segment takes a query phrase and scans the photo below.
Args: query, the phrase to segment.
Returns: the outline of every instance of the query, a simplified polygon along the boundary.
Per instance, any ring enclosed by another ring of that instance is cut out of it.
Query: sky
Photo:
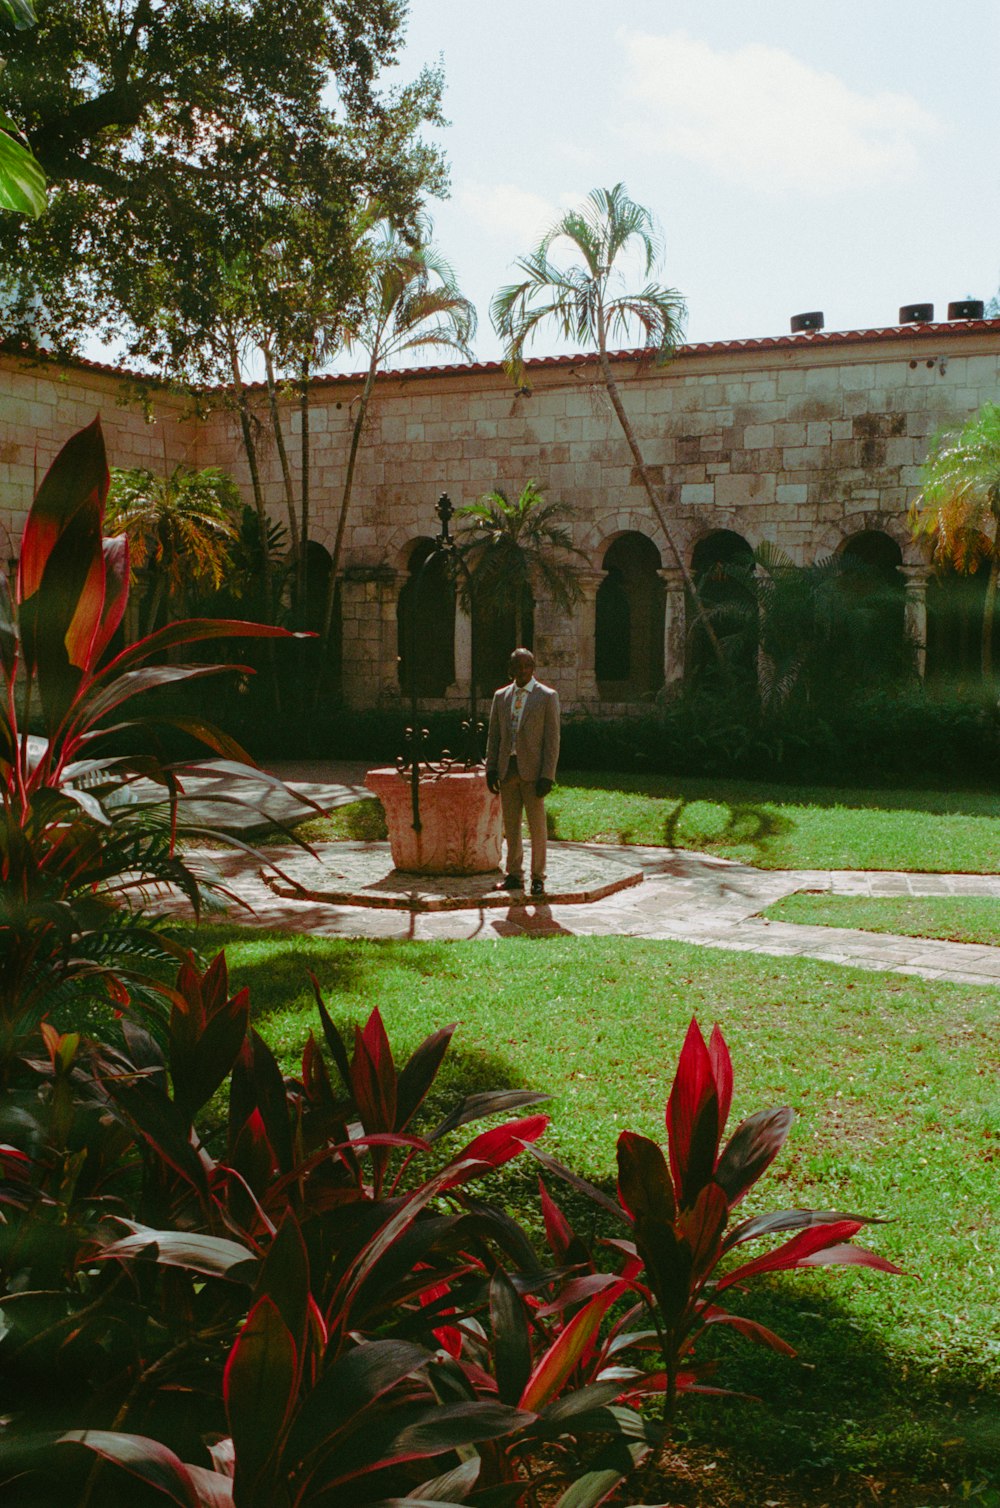
[[[446,128],[430,131],[451,164],[451,197],[429,204],[437,244],[480,313],[476,357],[494,360],[502,353],[488,316],[494,290],[517,279],[515,263],[567,208],[578,206],[592,189],[624,182],[632,198],[652,210],[663,230],[664,256],[657,280],[681,291],[687,302],[686,336],[691,343],[788,334],[792,314],[822,309],[829,331],[895,324],[901,304],[931,301],[941,319],[949,302],[971,296],[989,301],[1000,287],[1000,116],[997,69],[1000,52],[1000,4],[995,0],[838,0],[564,0],[411,0],[406,44],[395,77],[411,79],[423,64],[444,64]],[[552,330],[528,352],[542,356],[565,349]]]

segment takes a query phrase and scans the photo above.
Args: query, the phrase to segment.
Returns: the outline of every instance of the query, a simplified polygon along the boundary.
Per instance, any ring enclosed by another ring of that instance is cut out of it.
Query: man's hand
[[[543,777],[537,780],[535,784],[535,793],[538,798],[546,798],[553,786],[553,781]]]
[[[500,782],[499,771],[496,769],[487,769],[486,774],[486,783],[491,793],[495,794],[499,794],[500,788]]]

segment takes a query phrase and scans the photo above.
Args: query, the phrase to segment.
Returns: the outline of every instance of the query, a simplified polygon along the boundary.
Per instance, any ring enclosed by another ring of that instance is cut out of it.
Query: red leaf
[[[284,1432],[294,1404],[297,1375],[297,1356],[294,1340],[272,1300],[267,1295],[254,1306],[227,1359],[223,1380],[223,1392],[236,1458],[234,1496],[238,1502],[251,1502],[254,1489],[274,1456],[280,1451]]]
[[[682,1236],[691,1248],[693,1274],[697,1278],[710,1270],[718,1259],[721,1245],[721,1237],[727,1221],[729,1208],[725,1193],[716,1183],[710,1182],[703,1189],[691,1210],[685,1212],[680,1221]]]
[[[677,1199],[681,1205],[692,1202],[714,1169],[718,1135],[718,1100],[711,1058],[696,1020],[692,1018],[685,1038],[666,1109],[666,1126],[668,1134],[670,1163]],[[710,1146],[714,1127],[714,1144]]]
[[[124,616],[129,593],[130,551],[127,537],[123,535],[112,538],[105,538],[102,543],[104,560],[104,601],[102,617],[93,641],[90,663],[96,665],[107,648]]]
[[[675,1217],[675,1201],[663,1152],[655,1142],[636,1133],[626,1131],[620,1134],[617,1147],[619,1201],[632,1218],[649,1217],[671,1224]]]
[[[445,1172],[454,1168],[454,1175],[443,1185],[449,1190],[477,1176],[487,1168],[499,1168],[523,1152],[526,1144],[538,1140],[549,1123],[549,1117],[537,1114],[479,1134],[446,1167]]]
[[[573,1231],[560,1208],[549,1194],[543,1181],[539,1176],[539,1189],[545,1230],[548,1246],[559,1263],[565,1263],[571,1245],[575,1239]]]
[[[114,1463],[160,1492],[181,1508],[203,1508],[204,1500],[197,1490],[189,1468],[167,1447],[148,1437],[115,1431],[84,1430],[65,1432],[56,1442],[82,1445],[103,1459]]]
[[[866,1249],[840,1244],[850,1241],[861,1228],[862,1221],[846,1220],[840,1222],[818,1225],[803,1231],[776,1249],[727,1273],[719,1281],[715,1292],[720,1293],[731,1285],[763,1272],[786,1270],[800,1267],[838,1264],[871,1266],[895,1272],[901,1270]]]
[[[33,502],[23,531],[18,568],[17,601],[22,604],[39,589],[45,569],[57,541],[71,518],[81,509],[93,512],[99,530],[109,479],[105,449],[100,420],[97,416],[93,422],[73,435],[52,462]]]
[[[395,1126],[396,1100],[396,1074],[390,1046],[377,1006],[372,1012],[364,1029],[356,1028],[354,1057],[351,1066],[351,1083],[354,1095],[365,1129],[370,1132],[391,1131]]]
[[[731,1059],[726,1042],[719,1026],[715,1024],[710,1037],[708,1049],[719,1105],[719,1137],[723,1132],[729,1115],[733,1089],[733,1071]]]
[[[788,1106],[771,1110],[756,1112],[742,1121],[722,1152],[715,1170],[715,1181],[721,1186],[728,1198],[731,1206],[737,1204],[768,1167],[785,1142],[794,1119],[794,1113]]]
[[[757,1322],[719,1309],[712,1309],[702,1316],[703,1325],[722,1324],[734,1329],[740,1334],[781,1354],[792,1356],[797,1354],[793,1347],[776,1334]]]
[[[555,1397],[572,1372],[594,1345],[602,1319],[608,1308],[625,1289],[625,1284],[620,1281],[597,1295],[577,1313],[544,1354],[532,1372],[519,1401],[519,1407],[536,1413]]]

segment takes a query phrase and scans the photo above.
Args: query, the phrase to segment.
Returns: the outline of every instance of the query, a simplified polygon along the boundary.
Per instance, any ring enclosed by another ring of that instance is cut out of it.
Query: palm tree
[[[524,644],[526,608],[532,603],[535,583],[541,583],[557,606],[569,614],[582,595],[575,569],[566,556],[583,554],[574,545],[565,521],[573,515],[566,504],[545,501],[543,491],[534,480],[529,480],[515,501],[498,488],[457,511],[457,516],[469,520],[468,537],[461,548],[470,572],[460,590],[460,600],[467,611],[478,614],[513,615],[515,646]],[[505,647],[504,661],[513,646]]]
[[[128,536],[133,570],[149,563],[154,573],[154,589],[147,608],[146,633],[155,628],[165,601],[182,609],[189,587],[197,586],[218,589],[224,582],[237,534],[242,504],[238,486],[232,477],[215,467],[197,471],[179,464],[168,476],[158,477],[145,468],[112,469],[105,525],[110,534]]]
[[[421,219],[416,241],[409,241],[386,219],[373,222],[370,230],[371,265],[368,286],[357,318],[343,331],[344,348],[362,347],[369,357],[364,383],[357,403],[333,551],[323,629],[324,643],[328,638],[352,490],[357,456],[370,402],[378,374],[390,362],[407,352],[429,349],[451,350],[471,360],[470,342],[476,331],[475,307],[461,293],[452,269],[431,244],[431,222]]]
[[[687,306],[680,292],[649,280],[637,293],[629,290],[615,263],[635,243],[644,259],[644,275],[648,280],[661,259],[662,240],[650,211],[630,199],[622,182],[610,189],[593,190],[581,210],[568,211],[551,227],[535,251],[515,264],[525,275],[522,281],[497,291],[490,310],[494,326],[505,343],[507,368],[516,382],[522,382],[525,345],[541,325],[553,322],[564,337],[596,350],[604,384],[630,450],[645,492],[721,666],[724,662],[712,624],[704,610],[690,572],[672,536],[658,490],[647,467],[612,370],[608,350],[608,341],[625,342],[638,327],[648,356],[660,362],[669,358],[679,338]],[[582,260],[564,268],[549,259],[554,242],[568,241]]]
[[[910,510],[909,521],[914,536],[929,539],[934,564],[965,574],[974,574],[983,562],[990,562],[983,608],[981,662],[983,679],[989,681],[993,672],[993,631],[1000,570],[1000,406],[988,403],[959,430],[936,436],[923,469],[923,485]]]

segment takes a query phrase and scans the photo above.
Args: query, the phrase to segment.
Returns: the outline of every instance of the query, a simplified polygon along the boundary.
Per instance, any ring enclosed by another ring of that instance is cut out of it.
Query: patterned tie
[[[515,690],[513,702],[512,719],[513,730],[512,735],[512,755],[516,755],[517,736],[520,724],[526,697],[526,688],[517,686]]]

